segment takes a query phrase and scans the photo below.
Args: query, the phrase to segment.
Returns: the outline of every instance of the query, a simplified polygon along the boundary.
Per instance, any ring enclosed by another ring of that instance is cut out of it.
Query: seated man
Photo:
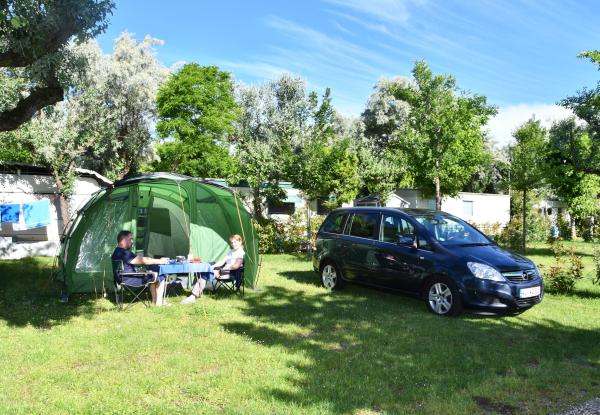
[[[224,258],[212,266],[212,270],[216,278],[219,278],[222,273],[226,273],[230,271],[238,269],[242,267],[245,253],[242,247],[242,239],[239,235],[235,234],[230,237],[230,244],[232,248]],[[197,298],[201,297],[203,291],[207,282],[200,276],[193,287],[191,295],[183,300],[182,301],[183,304],[187,304],[195,302]]]
[[[132,232],[124,230],[119,232],[117,239],[118,244],[113,253],[111,259],[123,261],[123,272],[136,272],[134,265],[159,265],[168,263],[168,258],[155,259],[134,254],[131,250],[133,245]],[[152,298],[152,303],[158,306],[165,305],[163,301],[165,285],[165,281],[159,281],[157,277],[157,273],[153,271],[146,271],[147,275],[154,281],[149,287]],[[142,278],[136,277],[130,277],[124,276],[122,282],[134,285],[143,285],[147,280],[142,281]]]

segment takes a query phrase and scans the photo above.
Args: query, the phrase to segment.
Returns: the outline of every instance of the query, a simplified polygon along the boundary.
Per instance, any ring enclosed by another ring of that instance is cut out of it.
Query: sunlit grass
[[[351,285],[334,294],[321,288],[308,260],[283,254],[264,257],[259,292],[247,290],[245,298],[207,296],[192,306],[175,305],[169,308],[147,309],[140,304],[120,313],[111,302],[98,296],[75,296],[69,305],[58,304],[57,290],[48,279],[50,260],[42,259],[0,262],[0,413],[117,413],[336,414],[429,413],[433,414],[500,413],[549,413],[600,394],[600,288],[591,284],[591,257],[585,257],[586,277],[573,297],[548,295],[540,305],[517,317],[484,317],[467,314],[457,319],[441,318],[427,312],[421,300]],[[539,263],[550,260],[546,251],[538,250],[530,257]],[[578,245],[576,249],[591,253],[589,245]]]

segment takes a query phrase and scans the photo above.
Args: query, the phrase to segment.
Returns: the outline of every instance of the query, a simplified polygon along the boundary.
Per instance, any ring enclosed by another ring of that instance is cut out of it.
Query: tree
[[[50,167],[59,191],[61,204],[61,214],[66,223],[69,216],[66,200],[70,195],[75,178],[75,168],[80,167],[92,168],[114,179],[120,178],[129,171],[134,171],[149,154],[152,137],[152,125],[155,114],[155,97],[159,86],[166,78],[169,72],[156,59],[153,47],[159,42],[149,37],[138,43],[128,34],[123,34],[115,42],[114,52],[110,55],[104,55],[94,41],[72,46],[70,52],[73,56],[82,57],[88,66],[72,87],[65,101],[44,109],[40,115],[14,132],[6,133],[17,138],[20,145],[30,152],[34,162]]]
[[[39,110],[62,100],[69,85],[68,71],[72,60],[67,44],[73,38],[81,42],[94,37],[106,29],[108,16],[114,7],[113,1],[109,0],[6,0],[0,3],[0,65],[3,77],[16,80],[15,88],[4,90],[0,94],[5,94],[0,101],[7,101],[7,95],[11,98],[8,105],[0,105],[0,131],[14,130],[27,121]]]
[[[279,202],[285,195],[278,183],[296,173],[292,155],[308,138],[311,119],[311,108],[314,108],[314,95],[309,101],[304,81],[300,78],[284,74],[279,78],[259,86],[237,85],[237,100],[242,110],[242,114],[235,125],[235,132],[231,136],[231,142],[235,146],[237,170],[237,177],[246,179],[251,189],[253,210],[258,222],[265,222],[264,208],[265,204]],[[317,128],[328,131],[329,126],[322,124]],[[327,114],[328,108],[322,107],[323,115]]]
[[[550,129],[546,155],[546,170],[545,179],[550,185],[554,193],[565,201],[570,215],[576,221],[580,222],[596,214],[599,210],[598,199],[600,192],[600,177],[596,175],[579,171],[574,166],[563,159],[562,152],[564,148],[590,149],[591,145],[589,133],[586,127],[578,123],[575,117],[556,122]],[[572,232],[576,229],[573,221]]]
[[[544,176],[544,166],[546,143],[546,130],[540,125],[540,121],[531,119],[519,127],[513,134],[513,136],[517,142],[509,148],[510,170],[510,185],[512,189],[522,192],[522,218],[523,222],[522,237],[522,251],[525,252],[526,248],[528,197],[528,192],[539,187],[542,184]]]
[[[367,106],[361,117],[364,127],[363,131],[364,137],[368,141],[368,146],[378,151],[384,150],[395,144],[398,137],[397,132],[405,124],[408,119],[410,111],[410,107],[407,102],[397,98],[394,94],[394,91],[400,88],[406,88],[410,87],[410,81],[402,77],[390,78],[381,78],[376,85],[367,102]]]
[[[571,110],[578,118],[586,123],[585,129],[589,138],[585,146],[579,146],[579,142],[571,140],[562,140],[555,143],[555,150],[559,152],[565,163],[572,165],[575,170],[600,176],[600,80],[595,87],[590,89],[584,88],[575,95],[564,99],[559,104]],[[597,65],[600,71],[600,51],[595,51],[579,53],[578,57],[588,59]]]
[[[197,177],[229,177],[233,172],[234,165],[228,149],[228,135],[234,131],[234,123],[240,114],[238,106],[235,101],[231,75],[215,66],[202,66],[193,63],[185,65],[160,88],[157,99],[159,121],[156,127],[161,138],[166,139],[157,149],[161,160],[154,165],[154,169],[173,171]]]
[[[490,193],[497,194],[506,192],[508,188],[508,179],[510,167],[507,158],[507,149],[499,149],[490,141],[486,141],[486,150],[482,162],[462,189],[466,192],[483,193]]]
[[[434,75],[425,62],[419,60],[413,68],[414,83],[393,86],[392,93],[395,98],[408,104],[410,108],[409,116],[400,129],[396,130],[397,143],[394,148],[410,163],[410,169],[417,185],[426,193],[435,194],[437,209],[440,209],[443,195],[455,196],[460,191],[484,159],[484,135],[481,128],[496,111],[495,107],[487,105],[485,97],[477,95],[470,96],[465,93],[459,93],[453,76]]]

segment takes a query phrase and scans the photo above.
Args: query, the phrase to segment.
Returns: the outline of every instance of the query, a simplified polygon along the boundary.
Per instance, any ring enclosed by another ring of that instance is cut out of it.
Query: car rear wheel
[[[454,283],[450,280],[445,278],[435,278],[427,284],[425,294],[426,298],[425,298],[428,309],[435,314],[445,316],[454,316],[459,315],[462,311],[462,301]]]
[[[340,288],[343,284],[340,273],[339,272],[335,265],[330,262],[327,262],[322,266],[321,271],[321,279],[323,286],[329,290],[336,290]]]

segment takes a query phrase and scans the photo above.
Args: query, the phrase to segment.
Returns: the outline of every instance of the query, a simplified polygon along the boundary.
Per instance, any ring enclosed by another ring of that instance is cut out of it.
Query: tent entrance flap
[[[189,232],[186,228],[186,224],[190,222],[186,212],[182,211],[182,205],[170,200],[164,199],[157,195],[154,195],[151,200],[147,219],[146,242],[144,249],[145,255],[151,257],[168,257],[173,258],[179,255],[187,256],[190,251],[190,245]]]

